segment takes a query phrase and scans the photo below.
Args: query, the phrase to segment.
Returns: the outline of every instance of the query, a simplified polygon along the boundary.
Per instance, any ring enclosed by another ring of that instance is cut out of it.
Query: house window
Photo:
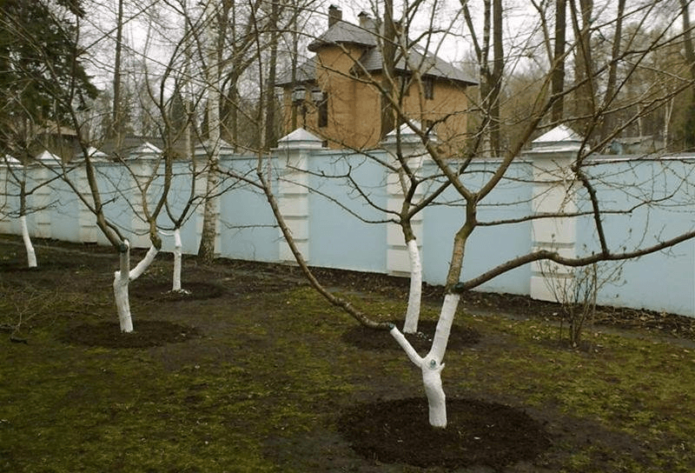
[[[321,128],[328,126],[328,94],[324,91],[322,100],[318,104],[318,127]]]
[[[430,100],[434,99],[434,79],[431,77],[424,77],[423,79],[423,83],[424,95],[425,99]]]

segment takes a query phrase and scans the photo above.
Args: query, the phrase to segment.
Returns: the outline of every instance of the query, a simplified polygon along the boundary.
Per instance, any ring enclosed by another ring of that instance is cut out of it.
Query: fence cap
[[[583,141],[582,137],[566,125],[559,125],[544,134],[532,142],[532,149],[535,150],[540,148],[557,147],[566,147],[574,145],[579,146]]]
[[[61,160],[58,156],[54,154],[49,152],[48,150],[44,150],[43,152],[36,156],[36,160],[44,164],[60,164]]]
[[[552,157],[553,159],[562,158],[570,158],[580,151],[582,146],[583,140],[581,136],[565,125],[561,125],[547,132],[535,140],[531,144],[531,149],[523,152],[523,155],[528,158],[544,158]]]
[[[398,139],[400,135],[401,144],[421,144],[422,142],[420,136],[416,133],[411,128],[407,123],[403,123],[401,126],[393,130],[387,134],[382,142],[383,146],[396,146]],[[414,127],[422,129],[422,125],[419,121],[413,120],[412,123]],[[436,134],[431,133],[427,136],[430,140],[436,142],[437,138]]]
[[[299,128],[278,140],[278,149],[323,148],[323,140],[303,128]]]
[[[149,157],[154,157],[160,154],[163,151],[149,142],[146,141],[131,152],[128,157],[131,159]]]
[[[93,161],[108,161],[108,155],[97,148],[93,146],[89,146],[86,151],[88,157]],[[83,152],[77,152],[74,157],[73,162],[81,163],[81,162],[85,161],[85,157]]]
[[[6,154],[2,160],[0,160],[0,163],[5,165],[8,167],[21,167],[22,165],[21,161],[11,156]]]

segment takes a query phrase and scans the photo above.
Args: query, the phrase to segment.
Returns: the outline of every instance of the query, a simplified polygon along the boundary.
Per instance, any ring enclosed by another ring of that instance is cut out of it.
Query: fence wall
[[[387,222],[402,198],[394,186],[394,176],[382,163],[391,159],[388,150],[376,150],[369,156],[323,149],[311,142],[308,146],[285,143],[263,168],[273,179],[273,187],[291,229],[311,265],[400,275],[407,271],[407,258],[398,226]],[[591,209],[586,191],[556,175],[553,179],[538,155],[531,154],[513,164],[500,184],[479,206],[479,227],[471,238],[465,254],[464,279],[484,273],[496,265],[539,248],[552,246],[567,254],[586,255],[601,250],[593,216],[581,214]],[[695,202],[690,176],[695,163],[691,156],[680,159],[595,159],[589,167],[603,210],[609,211],[602,221],[609,244],[629,250],[666,239],[694,228]],[[667,250],[624,263],[604,263],[600,267],[605,274],[621,269],[601,287],[598,303],[673,312],[695,317],[695,241],[688,241]],[[251,184],[227,178],[221,182],[217,251],[221,257],[268,262],[288,262],[292,260],[263,193]],[[28,190],[35,189],[27,198],[29,230],[33,236],[76,242],[109,244],[97,228],[92,214],[66,183],[45,167],[25,168]],[[465,205],[451,186],[414,222],[423,258],[424,281],[442,285],[448,270],[454,234],[462,225]],[[152,159],[133,160],[134,174],[121,165],[106,162],[95,165],[105,212],[139,248],[148,246],[147,229],[142,219],[137,177],[152,174]],[[201,233],[204,177],[194,183],[189,162],[175,164],[168,211],[159,218],[164,252],[173,250],[172,219],[178,219],[191,195],[198,195],[197,206],[186,218],[181,230],[185,253],[197,253]],[[539,264],[519,267],[483,285],[480,290],[521,294],[548,299],[547,288],[567,275],[561,272],[550,276]],[[0,166],[3,192],[0,196],[0,233],[20,234],[21,230],[16,218],[19,207],[18,187]],[[465,180],[473,189],[489,177],[500,161],[484,160],[472,163],[466,171]],[[221,158],[221,167],[254,176],[256,157],[231,156]],[[578,216],[571,219],[528,219],[558,205],[565,209],[577,208]],[[87,201],[93,204],[82,168],[77,167],[69,175]],[[163,192],[160,178],[149,187],[148,200],[152,205]],[[438,171],[432,163],[422,161],[417,168],[422,176],[436,176]],[[562,167],[563,161],[553,158],[552,165]]]

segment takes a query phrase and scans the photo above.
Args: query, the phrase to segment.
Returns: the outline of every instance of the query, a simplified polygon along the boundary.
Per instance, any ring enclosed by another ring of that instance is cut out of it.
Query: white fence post
[[[401,154],[414,173],[418,174],[421,170],[428,154],[419,136],[414,133],[405,123],[400,128],[389,133],[382,142],[382,146],[390,155],[390,164],[397,168],[400,172],[387,171],[387,187],[388,197],[387,208],[391,211],[400,211],[405,197],[405,190],[402,183],[409,184],[405,175],[396,157],[400,147]],[[411,269],[409,251],[400,225],[393,223],[387,223],[387,270],[389,274],[399,276],[411,276]],[[420,212],[412,218],[411,223],[422,259],[423,212]],[[413,201],[417,202],[423,195],[422,188],[416,190]]]
[[[35,211],[34,218],[34,237],[39,238],[51,238],[52,234],[50,206],[53,190],[51,185],[44,185],[36,190],[31,204],[27,203],[27,211]],[[31,176],[33,180],[32,187],[38,186],[50,180],[54,175],[53,171],[49,171],[48,167],[53,168],[62,166],[59,157],[47,151],[45,151],[37,157],[38,165],[30,167],[32,168]]]
[[[307,262],[310,261],[309,226],[309,175],[307,174],[309,157],[313,151],[323,148],[323,141],[303,128],[299,128],[279,140],[276,151],[278,159],[279,176],[278,191],[278,205],[297,246]],[[279,245],[279,261],[284,262],[295,262],[294,257],[280,230],[278,230],[280,234]]]
[[[545,215],[572,214],[577,212],[576,193],[572,191],[574,176],[571,170],[571,166],[581,146],[582,138],[566,126],[560,125],[532,142],[532,150],[525,152],[524,157],[530,159],[534,168],[533,213],[537,216]],[[576,257],[577,218],[556,216],[534,219],[532,225],[532,234],[534,250],[547,250],[556,251],[564,257]],[[540,261],[532,264],[532,274],[530,284],[530,296],[535,299],[557,302],[566,302],[558,299],[571,294],[568,290],[574,282],[574,272],[572,268],[549,262]]]

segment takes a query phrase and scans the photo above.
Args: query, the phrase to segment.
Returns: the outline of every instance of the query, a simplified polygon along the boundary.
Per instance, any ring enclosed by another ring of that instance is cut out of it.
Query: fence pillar
[[[17,199],[10,196],[18,193],[18,188],[16,181],[13,177],[13,172],[17,174],[23,175],[25,171],[20,161],[10,156],[6,156],[0,160],[0,233],[8,234],[12,233],[12,215],[19,211],[16,207]]]
[[[217,184],[216,188],[211,190],[211,195],[208,195],[207,183],[207,179],[211,158],[210,154],[214,147],[214,143],[208,140],[195,147],[194,152],[194,174],[197,176],[195,185],[196,187],[196,195],[200,200],[200,204],[197,208],[197,221],[196,230],[199,243],[202,236],[205,217],[205,211],[206,201],[210,198],[213,208],[213,213],[215,221],[214,255],[217,257],[221,255],[221,232],[220,203],[224,180],[220,178],[220,174],[218,174]],[[224,159],[233,156],[234,150],[232,146],[221,138],[217,144],[218,148],[217,165],[218,172]]]
[[[398,171],[387,170],[387,190],[388,196],[387,207],[389,211],[400,212],[407,188],[409,181],[397,158],[399,151],[415,175],[420,172],[428,155],[420,137],[409,128],[406,124],[402,124],[400,128],[389,133],[382,142],[382,147],[389,153],[389,164]],[[411,271],[409,252],[404,237],[401,226],[395,223],[387,223],[387,272],[392,275],[401,276],[410,276]],[[411,223],[422,259],[423,214],[420,212],[412,218]],[[422,188],[416,190],[413,201],[417,202],[423,195]]]
[[[97,225],[96,216],[83,201],[80,197],[78,200],[78,241],[83,243],[96,244],[99,230]],[[77,168],[77,179],[76,186],[80,193],[86,201],[94,205],[94,200],[92,195],[86,168],[86,163]],[[97,166],[94,162],[92,165]]]
[[[562,125],[553,129],[534,141],[531,150],[524,153],[524,157],[531,160],[534,167],[533,212],[535,216],[552,215],[556,216],[534,219],[532,223],[532,235],[534,250],[548,250],[555,251],[566,257],[576,257],[577,217],[562,217],[561,214],[574,214],[577,210],[576,193],[573,189],[574,177],[571,167],[581,147],[582,138],[567,127]],[[550,262],[539,261],[532,264],[532,274],[530,284],[530,296],[535,299],[564,303],[574,282],[574,272],[572,268]]]
[[[51,212],[50,208],[53,191],[50,184],[41,185],[55,176],[55,168],[61,167],[62,165],[59,157],[47,151],[45,151],[37,157],[38,166],[32,166],[32,171],[31,176],[34,182],[31,187],[36,188],[33,198],[33,202],[27,205],[29,212],[35,212],[34,217],[34,237],[39,238],[51,238],[52,234],[51,221]]]
[[[323,141],[302,128],[300,128],[278,140],[278,147],[275,151],[278,158],[279,178],[277,195],[279,208],[292,235],[295,243],[307,262],[310,260],[309,225],[309,177],[307,173],[309,156],[316,150],[323,148]],[[280,230],[279,249],[279,261],[284,262],[296,262],[294,257]]]
[[[99,228],[97,224],[96,216],[83,201],[84,200],[94,206],[94,201],[87,173],[87,160],[83,155],[79,154],[75,158],[75,162],[78,166],[74,171],[76,174],[76,186],[79,191],[80,196],[77,197],[78,215],[78,228],[77,241],[82,243],[95,244],[98,242]],[[91,146],[87,151],[92,166],[96,174],[100,174],[97,169],[100,164],[108,163],[108,158],[106,154]]]
[[[128,157],[128,166],[133,178],[133,192],[130,197],[132,200],[131,205],[133,210],[133,214],[131,222],[131,230],[133,234],[130,244],[134,248],[149,248],[151,244],[149,236],[149,224],[144,213],[143,202],[143,197],[150,204],[150,192],[154,192],[153,185],[147,186],[148,181],[156,179],[154,165],[162,151],[151,143],[146,142],[131,152]],[[140,191],[147,188],[148,192],[143,196]],[[148,211],[152,211],[151,207]]]

